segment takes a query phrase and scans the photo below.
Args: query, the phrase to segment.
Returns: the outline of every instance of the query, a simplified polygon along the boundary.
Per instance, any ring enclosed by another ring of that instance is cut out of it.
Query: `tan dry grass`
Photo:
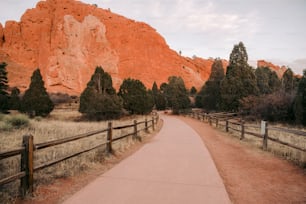
[[[304,166],[306,165],[306,153],[302,151],[272,141],[268,139],[268,151],[269,151],[276,155],[281,156],[299,165]],[[290,133],[279,131],[273,130],[269,130],[268,135],[273,138],[280,140],[299,147],[306,148],[306,136],[300,136]],[[245,134],[245,138],[244,141],[258,148],[262,148],[263,143],[263,139],[253,136],[254,135]],[[255,133],[260,134],[260,123],[252,122],[254,123],[245,123],[245,131],[251,132]],[[241,134],[241,126],[239,125],[230,124],[230,127],[240,130],[239,132],[230,129],[230,134],[237,138],[240,138]],[[278,127],[287,129],[296,130],[306,131],[306,129],[301,129],[303,128],[298,129],[293,127],[286,126],[279,124],[273,124],[273,127]],[[225,130],[225,122],[221,122],[220,129]],[[252,127],[256,125],[258,128]],[[249,128],[248,126],[253,126]]]
[[[48,119],[40,118],[30,120],[30,126],[26,128],[0,132],[0,150],[1,152],[21,147],[23,135],[30,134],[34,136],[34,144],[55,140],[76,135],[85,133],[96,130],[102,130],[108,128],[108,121],[94,122],[72,122],[76,119],[79,119],[80,115],[74,111],[55,111]],[[100,148],[70,159],[50,167],[40,170],[34,174],[35,185],[45,184],[53,182],[54,178],[60,178],[72,176],[81,171],[84,171],[89,168],[97,162],[102,162],[105,158],[105,145]],[[38,166],[47,162],[55,160],[91,147],[106,141],[106,132],[94,136],[44,149],[35,151],[34,156],[34,167]],[[0,161],[0,179],[14,174],[20,171],[20,156],[17,156],[5,159]],[[9,198],[8,201],[18,195],[19,180],[0,187],[0,197]],[[136,142],[129,137],[113,143],[113,147],[114,151],[121,152]],[[145,120],[146,116],[135,116],[113,121],[113,127],[133,124],[134,119],[141,121]],[[132,133],[135,129],[132,127],[120,130],[113,132],[113,138],[117,137],[124,134]],[[143,129],[145,125],[141,124],[137,129]],[[140,135],[144,136],[144,131]],[[151,116],[147,118],[150,120]]]

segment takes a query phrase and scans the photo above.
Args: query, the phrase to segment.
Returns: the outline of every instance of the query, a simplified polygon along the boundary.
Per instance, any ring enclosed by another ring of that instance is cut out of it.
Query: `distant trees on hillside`
[[[293,74],[292,70],[288,68],[280,79],[274,71],[267,67],[259,67],[255,69],[248,65],[248,55],[244,45],[241,41],[239,44],[235,45],[230,55],[229,63],[225,76],[223,75],[224,71],[221,61],[216,59],[212,67],[212,71],[210,77],[203,86],[196,96],[196,107],[200,107],[207,111],[238,111],[246,115],[252,115],[253,117],[271,121],[294,122],[305,125],[306,111],[305,104],[306,106],[305,79],[305,75],[300,79]]]
[[[167,82],[162,83],[159,88],[155,81],[152,86],[152,90],[148,90],[140,80],[128,78],[123,81],[117,93],[114,88],[111,76],[100,67],[96,67],[95,71],[81,95],[80,100],[79,112],[83,113],[87,118],[96,120],[113,119],[118,118],[124,114],[124,109],[131,114],[147,114],[151,112],[154,107],[158,110],[163,110],[168,108],[172,109],[174,114],[178,114],[190,110],[191,106],[191,102],[190,98],[195,98],[196,107],[202,108],[206,111],[232,111],[239,112],[245,115],[250,115],[257,119],[262,119],[271,121],[294,122],[298,124],[306,125],[306,71],[305,69],[302,78],[295,76],[289,67],[280,79],[276,73],[267,67],[258,67],[255,69],[248,64],[248,57],[245,45],[241,42],[233,47],[225,75],[223,65],[221,59],[215,59],[212,67],[210,76],[199,92],[193,87],[188,91],[183,80],[180,76],[170,76]],[[6,68],[7,64],[3,62],[0,65],[0,112],[7,112],[11,109],[15,109],[33,116],[46,116],[53,110],[54,106],[47,92],[39,69],[34,71],[32,76],[30,85],[22,97],[18,88],[9,88]]]

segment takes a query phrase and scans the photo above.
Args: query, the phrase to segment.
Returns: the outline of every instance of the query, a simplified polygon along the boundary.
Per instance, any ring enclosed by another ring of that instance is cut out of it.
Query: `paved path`
[[[88,185],[64,202],[66,204],[90,203],[111,204],[181,204],[189,204],[230,203],[227,192],[208,151],[202,141],[200,137],[192,128],[182,121],[170,116],[161,116],[164,121],[164,125],[160,132],[148,143],[143,146],[142,148]]]

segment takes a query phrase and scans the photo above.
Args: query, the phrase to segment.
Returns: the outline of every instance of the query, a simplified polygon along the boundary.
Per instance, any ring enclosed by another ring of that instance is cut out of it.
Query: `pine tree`
[[[299,83],[297,93],[294,104],[294,107],[295,119],[297,123],[306,126],[306,70],[305,68],[303,75],[303,76]]]
[[[10,109],[13,110],[20,110],[21,101],[20,98],[20,90],[16,87],[14,87],[11,92],[10,101],[9,99]]]
[[[158,87],[155,81],[154,82],[152,86],[152,90],[153,94],[157,95],[155,94],[157,94],[159,90],[158,91]]]
[[[100,67],[96,67],[96,69],[85,89],[82,93],[80,97],[80,103],[79,112],[85,114],[89,119],[93,120],[97,120],[114,119],[120,117],[122,113],[122,103],[120,99],[116,94],[116,92],[112,85],[112,81],[111,76]]]
[[[289,92],[294,91],[295,87],[295,82],[294,75],[291,69],[289,68],[288,68],[283,75],[281,82],[282,84],[282,90],[288,93]]]
[[[0,112],[7,112],[7,111],[9,108],[9,102],[8,85],[7,73],[6,68],[7,64],[4,62],[0,64]]]
[[[278,78],[278,77],[274,71],[271,71],[271,69],[267,67],[260,67],[255,70],[255,72],[256,78],[259,91],[260,94],[270,94],[280,89],[280,81]]]
[[[155,81],[154,82],[152,86],[152,93],[153,103],[156,108],[157,104],[156,106],[157,101],[157,96],[159,92],[158,87]]]
[[[156,82],[154,82],[152,88],[152,95],[154,104],[156,109],[159,110],[165,110],[166,106],[166,101],[165,97],[161,91],[162,90],[159,90],[157,85]]]
[[[216,59],[213,64],[212,67],[210,78],[208,80],[204,85],[201,90],[196,97],[196,106],[200,108],[203,108],[207,110],[218,110],[220,109],[221,99],[221,95],[220,90],[221,82],[224,78],[224,70],[221,59]]]
[[[182,111],[187,111],[190,107],[190,100],[188,95],[189,95],[184,83],[183,79],[180,77],[172,76],[168,78],[168,84],[164,86],[164,93],[167,100],[168,106],[171,107],[174,114],[178,114]]]
[[[239,109],[240,101],[241,99],[250,95],[258,95],[258,89],[254,72],[247,62],[248,58],[246,50],[242,42],[237,45],[235,45],[230,55],[229,66],[228,65],[225,78],[221,84],[221,89],[222,109],[229,111],[236,111]]]
[[[197,91],[197,90],[193,85],[192,88],[190,90],[190,95],[192,96],[196,95]]]
[[[30,86],[26,91],[22,99],[21,111],[26,113],[30,115],[31,116],[46,116],[53,110],[54,106],[54,105],[49,96],[44,86],[44,82],[43,80],[39,69],[38,69],[33,72],[33,73],[31,80]]]
[[[147,92],[146,88],[142,82],[138,80],[129,78],[124,80],[120,87],[118,95],[122,97],[123,101],[123,107],[132,114],[147,114],[151,112],[153,108],[153,100],[151,95]]]

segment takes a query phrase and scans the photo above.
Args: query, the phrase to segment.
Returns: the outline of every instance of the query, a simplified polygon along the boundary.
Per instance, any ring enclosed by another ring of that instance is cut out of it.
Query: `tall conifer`
[[[79,112],[85,114],[89,119],[96,120],[114,119],[120,117],[122,112],[122,103],[120,99],[116,94],[116,92],[112,85],[112,80],[111,76],[100,67],[96,67],[95,71],[87,85],[87,86],[80,96],[80,103]]]
[[[230,56],[229,64],[227,68],[225,79],[222,82],[221,87],[222,109],[229,111],[238,111],[240,103],[239,105],[241,99],[250,95],[258,95],[258,88],[256,82],[256,78],[253,70],[248,64],[248,56],[244,45],[241,41],[238,45],[235,45]]]
[[[21,111],[26,113],[30,115],[31,116],[46,116],[53,110],[54,106],[54,105],[49,96],[44,86],[44,82],[43,80],[39,69],[36,69],[33,73],[32,77],[31,78],[31,82],[29,87],[26,91],[22,99],[21,106]]]
[[[199,93],[196,97],[196,106],[208,110],[220,110],[221,98],[220,88],[221,82],[224,78],[224,70],[221,59],[216,59],[213,64],[212,67],[211,74],[208,80],[201,89]]]
[[[0,112],[6,112],[9,108],[9,102],[8,85],[8,81],[6,68],[7,64],[4,62],[0,64]]]

